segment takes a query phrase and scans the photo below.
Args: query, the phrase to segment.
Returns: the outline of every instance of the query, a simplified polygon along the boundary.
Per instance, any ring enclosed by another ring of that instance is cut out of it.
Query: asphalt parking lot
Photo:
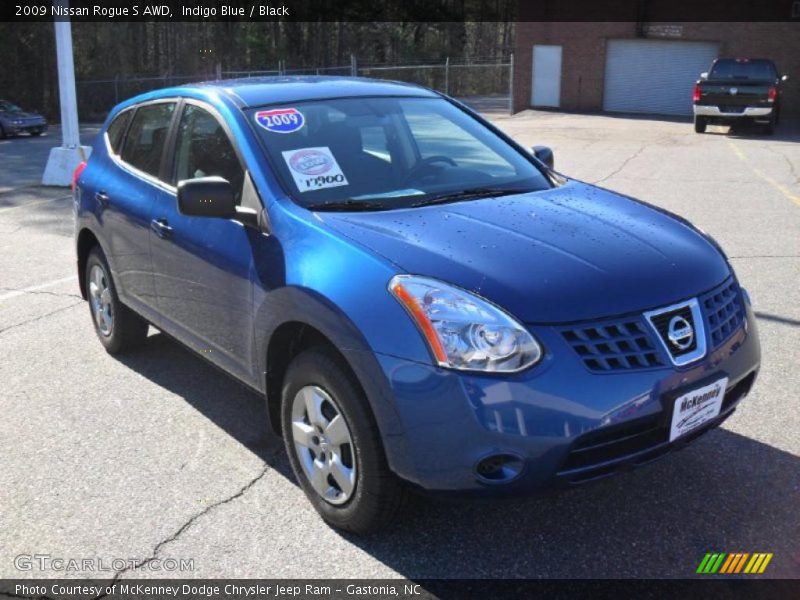
[[[42,554],[64,558],[134,559],[147,563],[125,577],[161,577],[187,574],[148,570],[149,558],[193,559],[193,577],[588,577],[692,577],[705,552],[774,552],[767,577],[800,577],[800,284],[800,126],[785,123],[773,137],[712,127],[707,135],[697,135],[686,121],[530,112],[512,117],[494,114],[495,123],[526,145],[543,144],[554,147],[556,168],[571,176],[640,198],[681,214],[711,234],[723,245],[756,306],[764,362],[754,390],[731,419],[690,447],[643,469],[560,495],[494,503],[458,503],[416,499],[396,528],[364,539],[337,533],[323,524],[296,485],[279,442],[267,435],[264,402],[153,329],[144,349],[117,359],[106,354],[95,337],[86,304],[80,299],[74,269],[70,197],[65,190],[27,187],[43,167],[47,150],[57,138],[0,140],[0,410],[4,422],[0,442],[0,577],[98,576],[90,572],[18,571],[14,562],[19,554]]]

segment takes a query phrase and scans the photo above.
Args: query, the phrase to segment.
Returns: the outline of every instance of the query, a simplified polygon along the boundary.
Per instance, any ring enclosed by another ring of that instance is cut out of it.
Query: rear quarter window
[[[110,147],[114,153],[118,155],[120,151],[125,131],[133,111],[129,110],[118,115],[109,126],[106,133]]]

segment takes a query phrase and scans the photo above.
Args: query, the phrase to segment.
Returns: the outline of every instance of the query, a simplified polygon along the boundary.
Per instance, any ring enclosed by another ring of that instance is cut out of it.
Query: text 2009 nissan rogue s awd
[[[111,354],[143,342],[150,323],[265,396],[273,428],[282,434],[296,477],[315,508],[331,525],[355,531],[369,531],[393,518],[410,486],[441,492],[498,494],[581,484],[648,461],[722,423],[751,388],[759,367],[760,349],[749,299],[717,243],[686,221],[647,204],[560,176],[551,169],[548,149],[527,152],[467,108],[440,94],[416,86],[350,78],[282,78],[202,84],[154,92],[126,101],[112,111],[87,163],[77,169],[75,202],[78,273],[99,339]]]

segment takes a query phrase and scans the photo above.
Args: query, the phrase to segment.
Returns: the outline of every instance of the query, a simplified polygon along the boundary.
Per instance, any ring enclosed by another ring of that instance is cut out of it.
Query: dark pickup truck
[[[732,125],[748,121],[764,125],[767,133],[772,134],[779,118],[781,91],[781,84],[787,80],[787,75],[780,76],[774,63],[767,59],[729,58],[719,58],[714,61],[709,72],[701,75],[693,90],[694,125],[696,133],[704,133],[708,124]]]

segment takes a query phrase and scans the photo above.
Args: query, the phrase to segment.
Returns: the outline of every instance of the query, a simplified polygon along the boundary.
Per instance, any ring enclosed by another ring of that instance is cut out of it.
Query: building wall
[[[632,22],[605,23],[601,22],[517,22],[514,78],[514,110],[519,111],[530,107],[532,68],[532,49],[534,44],[553,44],[562,46],[561,108],[568,110],[589,111],[602,110],[606,46],[608,39],[629,39],[638,37],[636,23]],[[770,58],[775,61],[781,74],[788,74],[790,79],[784,86],[784,95],[782,101],[782,115],[800,117],[800,23],[725,23],[705,22],[670,24],[680,27],[680,37],[669,37],[658,35],[647,35],[647,39],[673,39],[677,41],[705,41],[719,43],[721,56],[738,56]]]

